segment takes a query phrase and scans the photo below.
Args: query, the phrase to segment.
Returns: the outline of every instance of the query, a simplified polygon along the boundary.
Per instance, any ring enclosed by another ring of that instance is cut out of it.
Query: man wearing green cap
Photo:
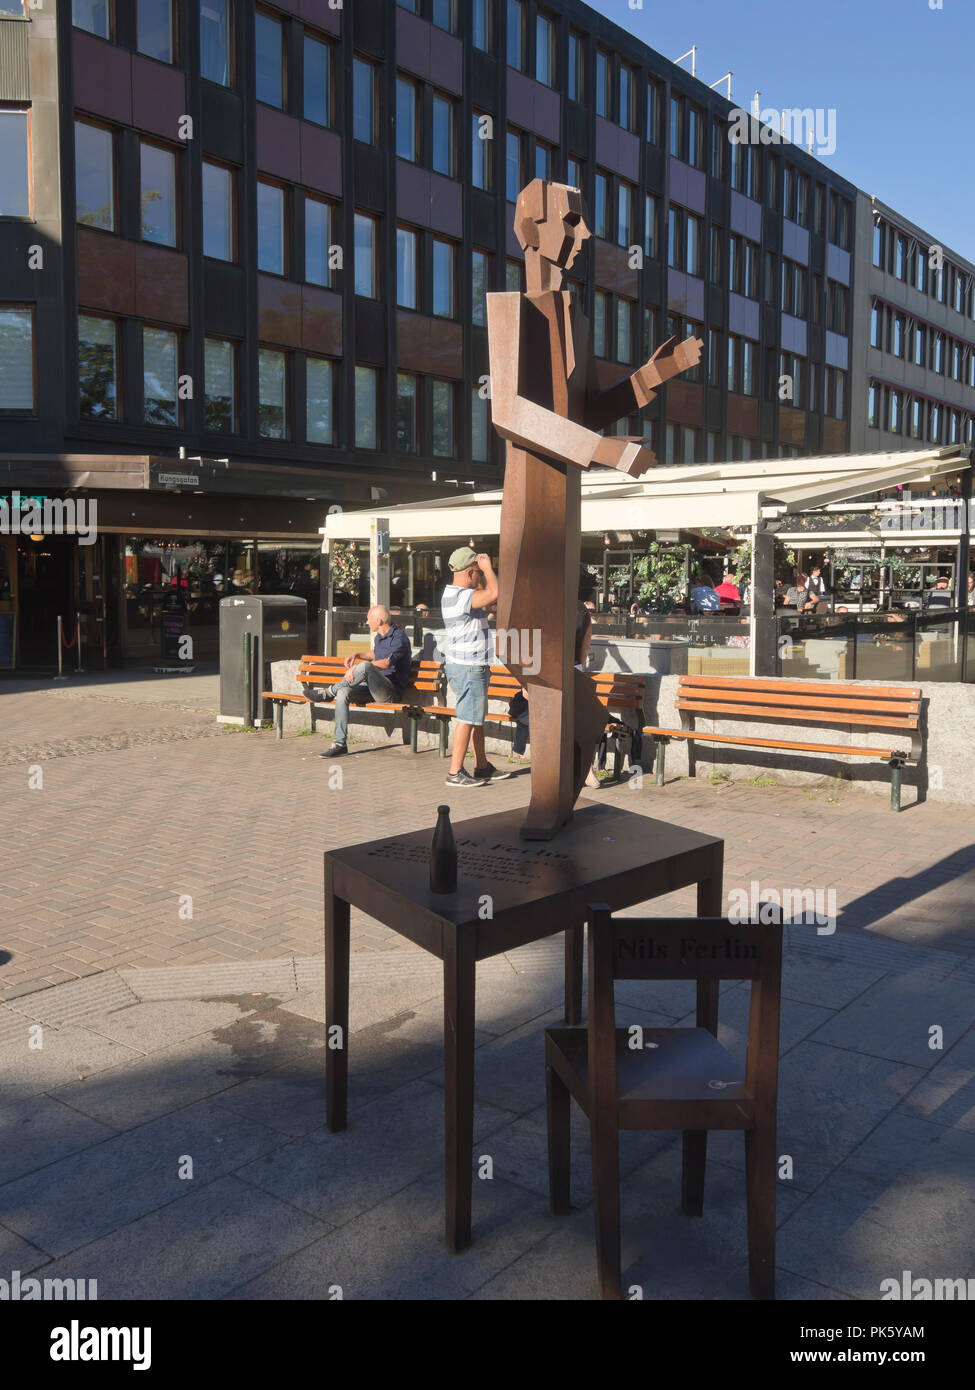
[[[463,788],[483,787],[492,777],[503,778],[510,774],[498,772],[486,759],[484,732],[493,644],[487,621],[487,610],[498,599],[498,582],[489,555],[476,553],[469,545],[453,551],[447,562],[454,578],[444,589],[441,605],[446,632],[445,671],[455,703],[456,715],[450,771],[446,779],[446,785]],[[473,776],[464,769],[464,761],[472,740],[475,759]]]

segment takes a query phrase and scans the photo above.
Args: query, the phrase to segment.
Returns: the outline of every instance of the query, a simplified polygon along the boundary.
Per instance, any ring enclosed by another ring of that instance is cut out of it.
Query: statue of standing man
[[[569,819],[607,719],[590,679],[574,667],[581,545],[580,514],[580,471],[595,462],[636,478],[655,465],[656,457],[640,441],[598,434],[599,429],[650,404],[659,385],[700,361],[702,341],[669,339],[644,366],[605,390],[598,385],[590,326],[571,291],[561,289],[563,279],[590,235],[580,190],[536,178],[521,192],[516,205],[515,230],[526,257],[527,293],[490,293],[487,298],[493,424],[507,442],[500,534],[498,632],[532,634],[530,668],[524,667],[529,645],[510,642],[510,651],[497,654],[529,692],[532,796],[521,834],[525,839],[551,839]]]

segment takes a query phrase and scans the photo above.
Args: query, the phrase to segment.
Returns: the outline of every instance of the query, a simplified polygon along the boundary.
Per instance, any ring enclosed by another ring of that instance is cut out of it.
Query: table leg
[[[686,1215],[702,1216],[707,1152],[708,1130],[682,1132],[682,1207]],[[717,845],[714,850],[710,874],[698,881],[697,892],[697,912],[699,916],[712,918],[723,915],[723,845]],[[706,1028],[713,1034],[717,1034],[720,980],[702,979],[697,982],[697,999],[696,1022],[698,1027]]]
[[[565,929],[565,1021],[568,1026],[579,1026],[582,1021],[582,997],[583,983],[584,923],[580,922],[576,925]]]
[[[326,1122],[330,1133],[346,1129],[347,1120],[350,918],[350,903],[334,895],[330,870],[327,865],[325,876],[325,910],[324,923],[326,992],[325,1005],[326,1043]]]
[[[444,1060],[445,1094],[445,1238],[450,1253],[460,1253],[471,1243],[474,1098],[474,1035],[475,981],[474,932],[446,930],[444,938]]]

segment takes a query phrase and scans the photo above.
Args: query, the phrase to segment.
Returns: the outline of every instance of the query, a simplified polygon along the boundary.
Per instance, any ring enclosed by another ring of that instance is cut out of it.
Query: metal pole
[[[251,674],[251,635],[248,631],[243,634],[243,672],[244,694],[244,715],[245,723],[252,723]]]
[[[58,675],[57,679],[63,679],[63,657],[62,653],[63,643],[62,619],[60,613],[57,618],[57,635],[58,657]]]
[[[80,617],[80,612],[76,612],[76,642],[77,646],[76,659],[76,675],[84,672],[81,659]]]

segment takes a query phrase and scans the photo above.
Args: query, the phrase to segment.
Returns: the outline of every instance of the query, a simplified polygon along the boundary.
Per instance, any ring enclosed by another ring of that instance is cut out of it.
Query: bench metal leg
[[[621,774],[623,750],[622,749],[622,740],[618,734],[614,739],[614,757],[613,776],[615,781],[619,782]]]
[[[439,731],[439,757],[442,759],[447,757],[448,751],[448,743],[449,721],[441,717],[439,722],[440,726]]]
[[[656,772],[656,785],[661,788],[665,783],[665,750],[666,746],[663,740],[658,740],[656,750],[656,760],[655,764]]]
[[[419,721],[417,716],[412,715],[409,717],[410,729],[410,745],[411,753],[416,754],[418,750],[418,725]]]
[[[903,764],[895,761],[890,764],[892,773],[891,782],[891,791],[890,810],[897,812],[901,811],[901,793]]]
[[[278,702],[275,709],[276,727],[276,739],[283,740],[284,735],[283,730],[284,706],[284,702]]]

